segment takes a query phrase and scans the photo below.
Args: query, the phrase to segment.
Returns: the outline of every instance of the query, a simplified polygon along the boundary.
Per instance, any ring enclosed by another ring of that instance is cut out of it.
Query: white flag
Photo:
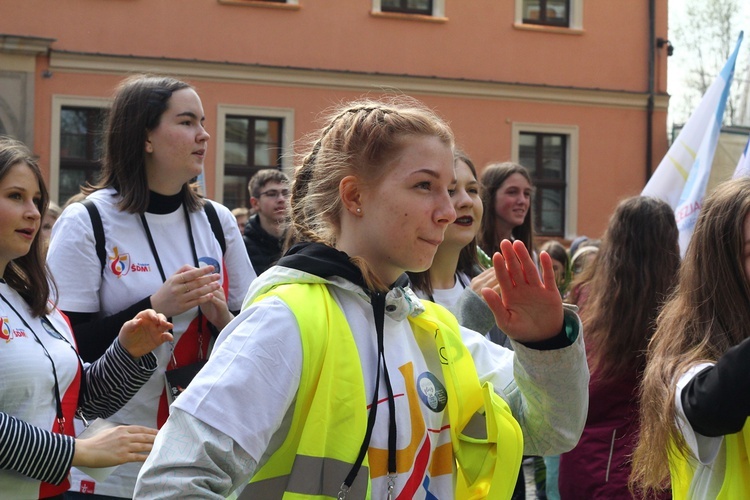
[[[734,50],[717,78],[704,95],[700,103],[687,122],[641,193],[644,196],[651,196],[663,199],[674,208],[680,236],[680,253],[684,255],[702,204],[720,132],[726,103],[733,77],[736,59],[743,37],[741,31]]]
[[[745,176],[750,176],[750,137],[749,137],[741,157],[735,170],[732,178],[734,179]]]

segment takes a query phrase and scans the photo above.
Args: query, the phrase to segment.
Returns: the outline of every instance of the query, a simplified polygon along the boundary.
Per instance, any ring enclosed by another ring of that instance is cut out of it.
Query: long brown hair
[[[28,253],[9,262],[2,277],[8,285],[19,293],[29,306],[34,316],[40,316],[50,311],[49,299],[52,280],[45,261],[44,250],[45,245],[41,238],[41,231],[37,231]],[[24,164],[28,166],[38,181],[41,196],[37,207],[40,213],[40,224],[43,219],[49,203],[49,196],[38,163],[27,147],[21,142],[11,138],[0,136],[0,180],[6,176],[12,167],[19,164]]]
[[[591,372],[601,378],[618,377],[635,371],[640,375],[645,365],[645,353],[648,342],[653,335],[657,313],[675,283],[680,263],[677,228],[673,211],[667,203],[654,198],[637,196],[621,201],[611,217],[600,247],[594,258],[585,309],[581,313],[587,344],[590,344],[589,357]]]
[[[495,223],[497,219],[495,208],[495,197],[497,192],[508,177],[517,173],[523,176],[533,188],[532,179],[527,169],[521,165],[511,162],[494,163],[487,166],[482,173],[480,185],[480,194],[484,209],[478,241],[481,248],[487,255],[491,256],[499,250],[500,239],[495,230]],[[530,205],[523,223],[512,230],[512,234],[515,239],[522,241],[530,253],[534,250],[533,244],[532,205]]]
[[[108,115],[105,128],[104,153],[101,172],[97,182],[82,189],[85,194],[108,187],[114,188],[121,196],[120,209],[130,213],[144,213],[148,207],[149,197],[149,188],[147,178],[145,144],[149,132],[157,128],[174,92],[192,87],[187,83],[168,77],[148,75],[135,75],[126,79],[118,86],[114,100]],[[190,212],[199,210],[204,205],[201,198],[186,182],[182,187],[183,202]]]
[[[750,290],[743,263],[745,235],[744,225],[750,211],[750,178],[743,178],[722,183],[707,197],[698,217],[694,232],[681,267],[677,285],[658,317],[656,331],[649,346],[646,367],[641,389],[641,432],[634,456],[631,486],[649,490],[659,489],[667,484],[669,475],[668,462],[670,441],[684,457],[690,453],[683,437],[676,426],[675,389],[678,378],[690,367],[703,362],[714,363],[730,348],[748,337],[750,318]]]
[[[401,97],[385,101],[364,100],[345,104],[332,110],[328,115],[327,124],[313,137],[310,149],[295,172],[290,203],[292,217],[287,243],[310,241],[335,246],[340,230],[340,219],[343,205],[339,192],[339,185],[344,176],[353,175],[369,183],[376,183],[387,171],[386,167],[401,151],[404,145],[403,138],[410,136],[426,136],[435,137],[452,149],[454,141],[452,132],[444,121],[416,100]],[[360,267],[367,286],[373,290],[387,290],[387,286],[381,282],[362,258],[352,258],[353,262]]]

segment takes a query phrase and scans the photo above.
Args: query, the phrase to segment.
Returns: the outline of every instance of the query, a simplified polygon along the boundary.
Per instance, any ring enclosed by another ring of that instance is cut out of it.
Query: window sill
[[[268,2],[253,0],[218,0],[218,4],[243,6],[252,7],[256,7],[276,9],[293,11],[297,11],[301,8],[299,4],[293,4],[272,2]]]
[[[581,35],[585,33],[583,29],[565,27],[519,23],[513,23],[514,29],[529,31],[574,35]]]
[[[392,19],[438,23],[446,23],[449,19],[446,17],[440,17],[417,14],[412,14],[389,12],[377,12],[371,11],[370,15],[374,17]]]

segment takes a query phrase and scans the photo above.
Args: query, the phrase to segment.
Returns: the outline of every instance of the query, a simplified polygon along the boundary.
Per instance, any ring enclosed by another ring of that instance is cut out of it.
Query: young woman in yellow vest
[[[750,177],[722,183],[707,197],[698,217],[693,235],[682,264],[677,286],[658,317],[656,331],[649,346],[641,398],[641,434],[634,456],[632,482],[634,487],[653,490],[671,486],[674,499],[729,499],[750,498],[750,464],[747,459],[750,448],[750,430],[746,424],[750,411],[750,339],[750,191]]]
[[[172,411],[137,482],[136,498],[176,497],[187,491],[203,498],[221,498],[243,487],[240,498],[507,498],[514,486],[522,453],[558,453],[572,447],[580,435],[586,410],[588,373],[577,315],[564,312],[548,255],[542,256],[543,282],[524,246],[506,241],[494,259],[503,298],[489,288],[483,292],[501,327],[518,341],[515,354],[460,326],[446,309],[418,298],[409,288],[404,272],[428,270],[446,228],[456,217],[449,193],[455,181],[452,132],[443,120],[417,102],[403,97],[396,102],[362,101],[335,109],[296,170],[291,200],[294,245],[280,261],[251,285],[241,314],[223,330],[208,364],[172,406]]]

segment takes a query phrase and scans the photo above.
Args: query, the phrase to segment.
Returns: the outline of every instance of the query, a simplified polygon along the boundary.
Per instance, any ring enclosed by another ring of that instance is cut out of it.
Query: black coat
[[[283,238],[276,238],[264,230],[261,226],[258,214],[254,214],[249,220],[244,229],[243,239],[251,262],[257,275],[259,275],[278,261],[281,256],[283,242]]]

